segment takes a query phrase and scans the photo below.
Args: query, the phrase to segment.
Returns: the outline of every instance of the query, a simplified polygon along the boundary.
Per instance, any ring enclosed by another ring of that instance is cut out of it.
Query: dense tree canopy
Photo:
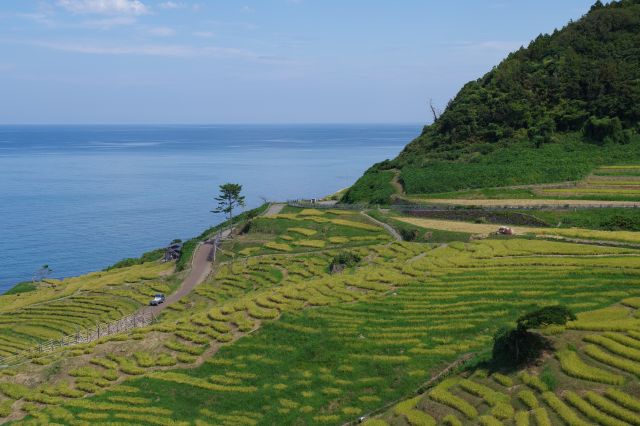
[[[599,1],[581,20],[569,24],[562,30],[538,36],[530,45],[511,54],[499,65],[478,80],[467,83],[449,104],[444,112],[433,125],[425,127],[423,134],[406,148],[400,159],[411,163],[413,154],[442,146],[451,147],[458,144],[491,143],[507,139],[529,138],[539,143],[550,142],[555,132],[582,131],[588,121],[602,122],[601,128],[611,133],[599,132],[596,140],[601,143],[607,135],[618,139],[621,129],[636,129],[640,120],[640,1],[634,0],[611,3],[604,7]]]
[[[599,0],[584,17],[550,34],[540,35],[527,46],[514,52],[480,79],[467,83],[449,103],[443,113],[403,150],[397,159],[374,165],[344,196],[344,202],[354,202],[388,200],[393,191],[388,178],[395,170],[408,193],[423,193],[492,186],[550,182],[577,179],[608,158],[608,162],[620,157],[621,150],[614,147],[637,142],[640,119],[640,0],[622,0],[603,5]],[[578,152],[585,159],[573,165],[580,171],[568,170],[566,163],[571,162]],[[553,145],[563,145],[559,154],[550,159],[548,154],[559,152],[558,148],[545,148]],[[625,148],[621,151],[637,150],[636,143]],[[587,145],[604,147],[600,153]],[[483,177],[474,180],[470,173]]]

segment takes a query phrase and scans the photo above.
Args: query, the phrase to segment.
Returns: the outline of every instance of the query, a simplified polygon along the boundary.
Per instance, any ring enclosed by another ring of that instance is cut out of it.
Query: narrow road
[[[398,241],[402,241],[402,238],[400,234],[391,226],[372,217],[367,214],[363,211],[359,212],[370,220],[382,227]]]
[[[168,296],[163,304],[156,306],[152,306],[141,308],[147,312],[151,312],[155,316],[170,305],[178,301],[183,297],[189,294],[196,286],[204,281],[212,271],[212,263],[209,259],[210,252],[213,248],[213,242],[205,242],[198,245],[193,256],[191,268],[188,274],[175,292]],[[222,231],[222,239],[228,238],[231,233],[231,229]]]
[[[265,213],[262,215],[266,217],[274,216],[280,213],[284,207],[285,205],[286,204],[278,203],[275,203],[270,205]]]

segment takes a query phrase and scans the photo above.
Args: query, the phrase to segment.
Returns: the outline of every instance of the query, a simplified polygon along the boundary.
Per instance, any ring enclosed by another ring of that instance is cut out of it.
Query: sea
[[[165,246],[174,238],[187,239],[222,221],[222,215],[212,213],[219,184],[230,182],[242,184],[247,209],[259,206],[263,199],[281,201],[300,198],[319,198],[351,185],[372,163],[395,157],[408,142],[419,134],[422,125],[154,125],[0,126],[0,293],[20,282],[32,279],[35,271],[46,263],[53,270],[52,277],[63,278],[102,269],[124,258],[138,256],[146,251]]]

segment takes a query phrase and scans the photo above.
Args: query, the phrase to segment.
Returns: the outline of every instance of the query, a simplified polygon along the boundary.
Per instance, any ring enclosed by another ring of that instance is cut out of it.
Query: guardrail
[[[121,333],[137,328],[145,327],[151,324],[155,319],[154,314],[150,311],[142,311],[144,312],[135,313],[109,323],[100,323],[88,328],[80,329],[75,333],[63,336],[59,339],[54,339],[43,342],[26,350],[20,352],[6,357],[0,358],[0,368],[4,368],[22,363],[37,356],[59,349],[77,344],[88,343],[110,335]]]

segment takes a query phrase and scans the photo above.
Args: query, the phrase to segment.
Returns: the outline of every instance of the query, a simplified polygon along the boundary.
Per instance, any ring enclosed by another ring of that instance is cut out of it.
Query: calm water
[[[419,125],[326,125],[322,126],[0,126],[0,291],[4,291],[17,282],[31,278],[34,270],[46,263],[53,267],[55,277],[72,276],[105,267],[125,257],[135,257],[145,251],[163,246],[174,238],[187,238],[220,221],[221,217],[210,213],[218,185],[227,182],[241,182],[247,197],[247,208],[259,205],[262,196],[272,200],[323,196],[349,185],[371,164],[396,155],[421,130]]]

